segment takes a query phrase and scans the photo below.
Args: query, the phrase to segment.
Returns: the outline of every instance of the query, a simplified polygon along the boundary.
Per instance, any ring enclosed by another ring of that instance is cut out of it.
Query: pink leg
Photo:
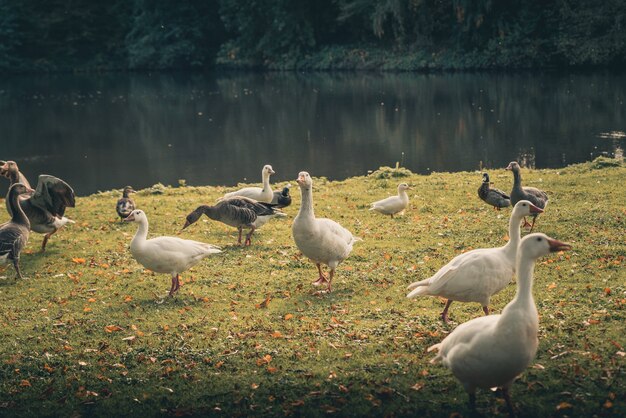
[[[49,233],[45,235],[42,243],[41,250],[43,252],[45,252],[45,248],[49,239],[53,234],[57,232],[57,230],[54,231]]]
[[[238,229],[239,234],[238,235],[238,245],[241,245],[242,232],[242,228],[241,225]]]
[[[176,280],[176,286],[174,290],[176,293],[179,290],[180,286],[180,277],[177,273]]]
[[[171,281],[172,282],[171,287],[169,292],[169,296],[172,297],[176,290],[177,278],[177,276],[172,276]]]
[[[327,283],[328,281],[322,272],[320,263],[318,263],[316,264],[318,269],[319,275],[318,279],[312,283],[314,286],[318,286],[324,283]]]
[[[252,227],[246,237],[245,244],[246,246],[250,246],[251,244],[251,237],[256,228]]]
[[[330,270],[330,275],[328,281],[328,287],[327,289],[330,294],[331,290],[331,285],[335,270],[333,269]]]
[[[526,220],[526,217],[524,217],[524,222],[522,226],[522,228],[530,227],[532,228],[531,224]]]
[[[484,313],[486,316],[489,315],[489,310],[488,306],[483,306],[482,308]]]
[[[529,233],[532,233],[536,219],[536,217],[533,217],[533,222],[532,220],[531,228]]]
[[[453,301],[450,299],[448,299],[444,308],[444,309],[441,314],[441,317],[444,323],[449,323],[448,315],[448,311],[450,306]]]

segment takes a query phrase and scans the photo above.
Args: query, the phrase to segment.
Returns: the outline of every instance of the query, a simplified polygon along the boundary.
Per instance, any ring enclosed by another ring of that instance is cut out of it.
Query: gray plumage
[[[73,223],[73,221],[63,216],[67,207],[75,207],[75,195],[73,189],[66,183],[62,180],[50,175],[39,175],[37,187],[33,195],[24,199],[19,199],[19,203],[30,223],[30,229],[38,233],[46,234],[43,241],[41,249],[45,251],[46,244],[51,235],[68,222]],[[0,174],[10,179],[10,185],[21,183],[28,187],[27,180],[20,171],[16,163],[12,161],[7,161],[0,169]],[[7,201],[7,210],[11,216],[12,211]]]
[[[129,197],[129,194],[137,192],[130,186],[126,186],[123,190],[123,196],[117,202],[116,207],[116,211],[118,215],[122,220],[129,216],[132,211],[136,208],[134,201]]]
[[[509,163],[506,169],[512,171],[514,178],[513,187],[510,195],[512,204],[514,205],[521,200],[528,200],[534,205],[542,209],[546,208],[548,201],[548,195],[543,191],[534,187],[526,187],[522,186],[522,181],[519,164],[514,161]],[[533,215],[533,222],[531,228],[531,233],[537,216],[538,215]]]
[[[279,191],[273,191],[273,198],[271,204],[275,205],[275,208],[280,209],[286,207],[290,205],[292,201],[290,194],[290,190],[288,186]]]
[[[19,260],[22,249],[25,247],[29,237],[30,225],[29,221],[20,206],[18,202],[20,194],[30,193],[31,189],[20,183],[16,183],[11,186],[6,197],[7,203],[11,208],[12,212],[12,217],[10,221],[4,224],[0,225],[0,262],[8,263],[11,262],[15,269],[18,278],[22,278],[19,266]]]
[[[186,218],[186,222],[183,229],[194,223],[204,214],[209,218],[237,228],[239,232],[239,236],[238,243],[241,244],[242,228],[251,228],[246,237],[245,245],[250,245],[253,232],[271,218],[277,216],[286,216],[285,214],[275,209],[274,205],[257,201],[241,196],[227,198],[222,200],[213,206],[204,205],[200,206],[190,213]]]
[[[478,196],[484,201],[498,210],[504,207],[507,207],[511,205],[511,200],[509,195],[498,189],[490,187],[490,181],[488,173],[483,173],[483,181],[478,191]]]

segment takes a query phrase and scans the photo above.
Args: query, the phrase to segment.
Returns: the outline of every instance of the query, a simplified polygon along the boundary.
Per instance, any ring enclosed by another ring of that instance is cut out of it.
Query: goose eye
[[[538,236],[537,241],[541,241],[543,239],[539,237]]]

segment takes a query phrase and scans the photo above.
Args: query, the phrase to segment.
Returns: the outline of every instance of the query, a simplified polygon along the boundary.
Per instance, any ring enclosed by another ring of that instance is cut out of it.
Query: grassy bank
[[[454,256],[473,248],[503,245],[510,211],[496,212],[476,197],[481,174],[464,172],[402,178],[413,185],[410,208],[404,216],[393,219],[367,211],[368,203],[394,193],[399,178],[359,177],[335,183],[316,178],[314,187],[315,215],[332,217],[363,239],[338,271],[332,294],[317,294],[310,284],[316,277],[316,268],[298,253],[289,228],[299,206],[300,190],[293,190],[294,204],[286,209],[290,219],[272,221],[257,232],[249,249],[235,246],[236,230],[204,218],[179,236],[221,245],[225,252],[207,259],[184,275],[178,297],[159,303],[169,288],[169,277],[147,272],[131,258],[128,247],[137,226],[118,222],[114,208],[119,192],[109,192],[81,198],[67,215],[78,222],[52,237],[45,255],[38,252],[42,236],[33,233],[21,266],[29,280],[15,281],[12,268],[5,269],[0,285],[1,314],[0,415],[160,415],[278,416],[293,415],[320,416],[332,413],[343,416],[449,416],[454,413],[468,414],[466,393],[446,368],[428,363],[432,356],[425,348],[440,341],[455,325],[481,315],[479,304],[452,304],[452,326],[442,325],[438,316],[444,302],[436,298],[406,299],[406,285],[433,273]],[[522,416],[624,416],[626,412],[625,334],[626,308],[626,216],[625,167],[598,161],[557,170],[523,171],[525,184],[541,187],[550,194],[550,205],[538,221],[537,230],[572,244],[575,250],[541,260],[536,269],[535,295],[540,315],[540,341],[537,359],[514,385],[511,394]],[[149,216],[151,236],[177,234],[185,215],[199,204],[212,202],[231,188],[215,187],[166,188],[161,195],[142,190],[134,199]],[[479,392],[478,409],[485,414],[506,414],[506,406],[489,391]],[[516,291],[512,284],[491,300],[494,312],[500,312]],[[512,180],[509,171],[491,170],[494,186],[509,191]]]

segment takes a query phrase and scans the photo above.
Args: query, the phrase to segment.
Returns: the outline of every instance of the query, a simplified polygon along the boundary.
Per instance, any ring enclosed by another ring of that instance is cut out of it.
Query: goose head
[[[184,225],[182,228],[182,230],[186,229],[189,226],[197,222],[204,212],[204,206],[200,206],[186,216],[186,220]]]
[[[134,193],[138,193],[131,187],[133,186],[126,186],[123,190],[123,195],[124,197],[128,197],[129,194]]]
[[[311,188],[312,186],[312,179],[308,172],[303,171],[301,172],[300,172],[296,181],[302,190],[307,190]]]
[[[13,192],[17,194],[17,195],[28,194],[32,194],[36,191],[21,183],[14,183],[9,189],[9,193]]]
[[[520,243],[519,251],[529,258],[534,259],[544,256],[552,252],[572,250],[571,245],[549,237],[542,233],[533,233],[524,237]]]
[[[0,175],[1,175],[7,178],[11,178],[13,174],[14,175],[15,175],[19,173],[19,169],[17,165],[14,161],[1,161],[3,162],[0,162],[4,164],[0,165]]]
[[[288,197],[289,195],[290,189],[290,185],[286,185],[288,186],[284,187],[281,193],[282,196],[284,197]]]
[[[483,173],[483,183],[490,183],[490,179],[488,173]]]
[[[124,219],[124,221],[129,222],[136,222],[140,223],[144,221],[148,222],[147,221],[147,217],[145,213],[141,210],[133,210],[130,215]]]
[[[515,161],[513,161],[509,163],[509,164],[506,168],[506,170],[509,170],[515,173],[517,173],[520,171],[520,167],[518,163]]]
[[[397,188],[398,192],[406,191],[407,190],[411,190],[411,187],[406,183],[400,183]]]
[[[271,165],[265,165],[263,168],[262,173],[263,177],[267,176],[268,178],[271,174],[275,174],[275,172],[272,167]]]
[[[527,216],[536,215],[544,212],[542,209],[534,205],[527,200],[520,200],[515,206],[511,215],[511,217],[515,217],[522,218]]]

